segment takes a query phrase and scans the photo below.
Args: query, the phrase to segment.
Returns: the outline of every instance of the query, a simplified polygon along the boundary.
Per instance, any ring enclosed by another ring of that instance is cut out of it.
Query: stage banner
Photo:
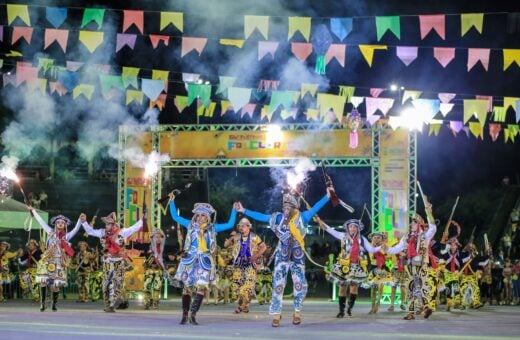
[[[390,242],[407,231],[408,226],[409,168],[409,146],[408,131],[404,130],[400,130],[394,131],[386,130],[381,132],[380,141],[380,163],[379,184],[380,192],[379,231],[386,231]]]
[[[267,131],[195,131],[163,132],[160,136],[160,152],[169,154],[172,159],[213,159],[217,158],[240,159],[296,158],[298,157],[325,158],[372,157],[372,136],[370,130],[358,130],[359,143],[355,149],[349,148],[349,130],[319,130],[285,131],[281,130],[275,133]]]

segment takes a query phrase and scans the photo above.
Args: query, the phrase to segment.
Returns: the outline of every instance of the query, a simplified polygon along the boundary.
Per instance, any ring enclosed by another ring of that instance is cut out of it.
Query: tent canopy
[[[34,217],[29,218],[30,214],[25,204],[15,200],[11,198],[7,198],[0,202],[0,229],[23,229],[28,227],[32,222],[32,229],[41,229],[41,227]],[[48,221],[48,213],[37,209],[39,215],[41,216],[44,221]]]

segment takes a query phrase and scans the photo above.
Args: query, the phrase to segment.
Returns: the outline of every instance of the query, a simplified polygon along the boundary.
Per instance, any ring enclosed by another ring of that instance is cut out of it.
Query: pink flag
[[[456,95],[455,93],[439,93],[438,96],[442,103],[448,103],[453,99],[457,96]]]
[[[82,62],[70,61],[66,61],[66,66],[67,70],[74,72],[76,71],[84,65],[84,63]]]
[[[269,54],[274,58],[275,53],[277,48],[278,48],[279,42],[263,41],[259,41],[258,44],[258,60],[262,60],[261,59],[268,54]]]
[[[326,65],[327,64],[333,59],[334,57],[343,68],[345,65],[346,45],[342,44],[331,44],[325,56]]]
[[[450,121],[449,126],[452,131],[455,137],[462,129],[463,127],[463,125],[462,121]]]
[[[417,58],[418,54],[418,47],[414,46],[398,46],[396,49],[396,54],[399,59],[407,66],[411,63]]]
[[[469,48],[468,51],[468,57],[467,70],[470,71],[473,66],[475,66],[478,61],[481,61],[482,65],[487,72],[488,70],[489,61],[490,55],[490,49],[473,48]]]
[[[168,46],[169,40],[169,36],[163,35],[154,35],[150,34],[149,37],[151,42],[154,49],[157,48],[158,45],[160,41],[163,41],[164,45],[167,46]]]
[[[278,89],[279,81],[275,80],[266,80],[262,79],[259,81],[258,90],[260,92],[266,91],[265,92],[272,90],[276,90]]]
[[[119,33],[117,34],[116,43],[116,53],[120,50],[125,46],[128,46],[133,50],[135,46],[137,35],[135,34],[123,34]]]
[[[384,114],[382,115],[386,115],[392,106],[393,106],[394,100],[393,98],[379,98],[367,97],[365,98],[366,108],[367,118],[372,115],[377,111],[375,110],[379,110]]]
[[[490,123],[489,126],[489,133],[491,137],[494,142],[496,141],[501,130],[501,126],[500,124]]]
[[[244,105],[241,110],[241,118],[242,118],[247,114],[252,118],[257,104],[249,103],[245,105]]]
[[[69,32],[68,30],[58,29],[49,29],[49,28],[45,30],[44,45],[44,49],[48,48],[54,41],[57,41],[65,54],[67,46]]]
[[[371,93],[372,97],[379,97],[380,94],[384,91],[386,90],[383,88],[371,88],[370,91],[370,95]]]
[[[424,39],[425,37],[432,29],[436,31],[440,37],[444,40],[445,38],[445,15],[442,14],[438,15],[419,15],[420,25],[421,39]]]
[[[181,57],[185,56],[185,55],[193,50],[197,51],[199,55],[201,54],[207,42],[207,38],[201,38],[183,37],[182,40]]]
[[[297,43],[293,42],[292,44],[291,42],[291,50],[294,55],[302,62],[306,60],[312,52],[312,44],[310,43]]]
[[[38,77],[38,69],[39,68],[30,66],[17,64],[16,71],[16,86],[19,86],[22,82],[26,81],[28,82],[32,81],[36,81]]]
[[[489,104],[487,112],[493,112],[493,96],[480,95],[476,95],[476,99],[481,99],[488,100]]]
[[[23,37],[26,41],[29,45],[30,44],[32,36],[33,31],[33,27],[23,27],[15,26],[14,28],[13,26],[12,39],[12,43],[10,44],[14,45],[19,39]]]
[[[450,48],[434,47],[434,56],[444,68],[454,59],[455,55],[455,48]]]
[[[134,23],[141,33],[142,35],[144,32],[144,11],[132,10],[124,10],[123,32],[123,33]]]

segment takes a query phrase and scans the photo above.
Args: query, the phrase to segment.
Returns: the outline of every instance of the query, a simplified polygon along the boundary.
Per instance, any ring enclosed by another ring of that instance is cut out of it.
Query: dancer
[[[471,259],[470,254],[459,250],[460,243],[458,242],[457,235],[448,239],[444,250],[441,250],[441,257],[446,261],[444,274],[446,291],[447,305],[447,311],[451,311],[452,307],[461,307],[461,299],[459,278],[460,274],[459,273],[463,265]]]
[[[92,270],[93,260],[93,255],[88,249],[88,244],[84,241],[79,241],[78,246],[79,250],[76,255],[76,261],[77,265],[76,270],[77,277],[76,280],[78,288],[78,294],[79,294],[77,302],[83,303],[88,301],[90,297],[90,292],[89,285],[90,277]]]
[[[144,309],[149,310],[151,306],[154,309],[158,309],[160,301],[161,290],[164,283],[164,277],[166,269],[164,263],[163,257],[165,242],[165,233],[160,229],[153,229],[150,235],[150,247],[149,256],[145,261],[144,266],[145,270],[144,277]]]
[[[393,278],[389,269],[386,264],[387,257],[384,251],[380,250],[374,253],[370,253],[370,257],[372,268],[369,275],[368,280],[371,287],[371,293],[372,307],[369,314],[376,314],[379,312],[380,302],[382,298],[384,286],[393,284]],[[370,239],[374,248],[379,247],[385,242],[387,241],[387,236],[386,232],[374,232],[367,237]]]
[[[428,276],[428,271],[427,264],[429,260],[428,248],[430,241],[435,234],[437,228],[432,213],[432,205],[424,199],[426,213],[429,226],[428,230],[424,231],[425,221],[420,215],[416,214],[412,218],[410,226],[410,231],[403,237],[397,245],[386,249],[387,254],[398,254],[406,249],[406,268],[409,275],[407,284],[408,292],[408,307],[409,313],[403,318],[406,320],[411,320],[415,319],[415,312],[422,313],[424,318],[428,318],[433,312],[429,306],[433,283]]]
[[[255,292],[255,287],[257,271],[256,263],[259,258],[266,250],[266,246],[258,235],[250,231],[251,227],[251,222],[246,218],[242,218],[237,225],[240,234],[236,234],[226,240],[224,247],[233,246],[233,263],[235,267],[234,274],[234,289],[237,293],[238,301],[238,305],[234,312],[236,314],[249,312],[250,304],[252,298]]]
[[[345,317],[345,312],[347,291],[350,290],[347,313],[350,317],[358,294],[359,285],[363,285],[368,287],[367,278],[367,253],[377,253],[382,249],[381,246],[373,247],[370,243],[361,233],[364,228],[363,223],[357,219],[351,219],[346,221],[343,225],[345,232],[337,231],[326,224],[321,219],[317,219],[321,228],[337,239],[341,241],[341,251],[336,261],[328,274],[328,280],[339,285],[338,299],[339,303],[339,311],[336,317],[341,318]]]
[[[2,241],[0,244],[0,302],[4,302],[3,287],[4,283],[9,284],[13,279],[13,274],[10,272],[9,263],[17,254],[16,252],[9,252],[10,246],[9,242]]]
[[[407,302],[406,301],[407,294],[406,293],[406,284],[408,280],[408,274],[405,269],[406,261],[406,251],[404,250],[395,255],[394,261],[394,265],[392,271],[393,282],[391,289],[391,296],[390,305],[388,311],[394,312],[394,305],[396,298],[397,289],[399,286],[400,292],[400,306],[399,306],[402,311],[405,311]]]
[[[74,251],[68,242],[79,230],[81,226],[81,219],[85,216],[80,215],[76,225],[70,232],[67,232],[67,226],[72,222],[68,218],[62,215],[58,215],[51,218],[50,222],[54,229],[49,226],[40,216],[36,210],[30,206],[27,206],[35,218],[46,232],[48,236],[46,249],[41,258],[37,267],[36,280],[40,285],[40,311],[45,311],[46,307],[46,299],[47,289],[52,290],[52,310],[57,312],[57,304],[60,288],[67,286],[67,267],[70,266],[71,258],[74,254]]]
[[[480,299],[480,288],[478,282],[482,272],[489,262],[489,257],[484,255],[480,256],[474,243],[470,241],[463,250],[470,254],[470,259],[461,270],[460,275],[460,288],[462,300],[461,309],[465,309],[469,307],[477,309],[483,306]]]
[[[34,301],[37,302],[40,300],[40,293],[39,286],[36,280],[37,267],[43,253],[40,249],[38,242],[34,239],[30,239],[26,246],[27,250],[18,260],[20,265],[26,267],[23,271],[20,276],[20,287],[22,290],[22,295],[25,296],[31,293]]]
[[[180,261],[178,268],[175,275],[175,280],[183,283],[182,302],[183,313],[180,324],[185,324],[189,321],[191,324],[198,325],[196,315],[200,307],[206,291],[210,284],[216,284],[216,266],[214,262],[213,255],[217,246],[216,237],[216,233],[231,229],[234,225],[236,220],[236,209],[232,209],[228,222],[224,224],[217,224],[214,222],[216,218],[216,213],[213,207],[208,203],[196,203],[192,211],[194,215],[191,220],[185,218],[178,215],[174,199],[175,195],[172,191],[170,194],[170,212],[174,221],[187,228],[187,232],[184,245],[184,256]],[[192,294],[196,293],[192,303]],[[213,215],[213,222],[211,217]]]
[[[334,190],[331,183],[329,181],[327,190],[327,194],[308,210],[303,212],[299,212],[300,199],[295,192],[288,191],[283,194],[283,213],[277,212],[270,215],[246,209],[239,203],[237,203],[237,210],[243,213],[247,216],[260,222],[269,223],[271,229],[279,239],[277,247],[275,251],[275,265],[273,277],[273,293],[269,311],[270,315],[274,316],[272,323],[272,327],[279,327],[281,318],[283,292],[286,285],[287,275],[290,269],[293,281],[294,307],[293,324],[298,326],[301,322],[301,312],[303,301],[306,295],[308,287],[307,281],[305,277],[305,249],[304,238],[306,234],[306,227],[310,220],[329,200],[331,194]]]
[[[105,228],[99,229],[94,229],[86,220],[86,216],[82,213],[82,224],[85,231],[91,236],[98,237],[103,249],[103,286],[104,312],[113,313],[119,302],[123,301],[125,294],[123,286],[126,263],[126,256],[124,246],[125,240],[143,227],[143,219],[147,218],[144,216],[132,226],[128,228],[121,228],[118,223],[116,214],[113,212],[109,215],[100,219],[105,223]]]

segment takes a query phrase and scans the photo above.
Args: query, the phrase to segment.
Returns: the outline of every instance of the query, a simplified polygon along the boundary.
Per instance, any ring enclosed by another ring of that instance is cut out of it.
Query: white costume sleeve
[[[81,226],[81,221],[79,218],[75,226],[71,231],[66,234],[66,240],[68,241],[74,237],[79,230]]]
[[[326,231],[335,238],[339,240],[341,240],[345,237],[345,233],[337,231],[326,224],[325,223],[326,229]]]
[[[402,237],[399,243],[396,245],[387,249],[386,252],[388,254],[394,255],[399,253],[405,249],[407,245],[406,242],[407,237]]]
[[[124,238],[127,238],[136,232],[140,230],[143,226],[143,221],[141,220],[139,220],[132,226],[131,227],[122,229],[120,233]]]
[[[368,252],[371,253],[375,253],[381,250],[381,246],[375,247],[373,247],[367,239],[363,236],[361,236],[363,244],[364,249]]]
[[[429,226],[428,230],[425,235],[425,240],[428,242],[433,238],[436,232],[437,228],[436,224],[434,223],[429,223]]]
[[[87,233],[88,235],[96,237],[101,238],[104,236],[104,229],[94,229],[87,223],[89,222],[84,222],[82,225],[84,229]]]
[[[37,212],[35,209],[31,209],[31,211],[33,214],[33,215],[38,222],[45,231],[50,234],[51,233],[54,231],[41,217]]]

